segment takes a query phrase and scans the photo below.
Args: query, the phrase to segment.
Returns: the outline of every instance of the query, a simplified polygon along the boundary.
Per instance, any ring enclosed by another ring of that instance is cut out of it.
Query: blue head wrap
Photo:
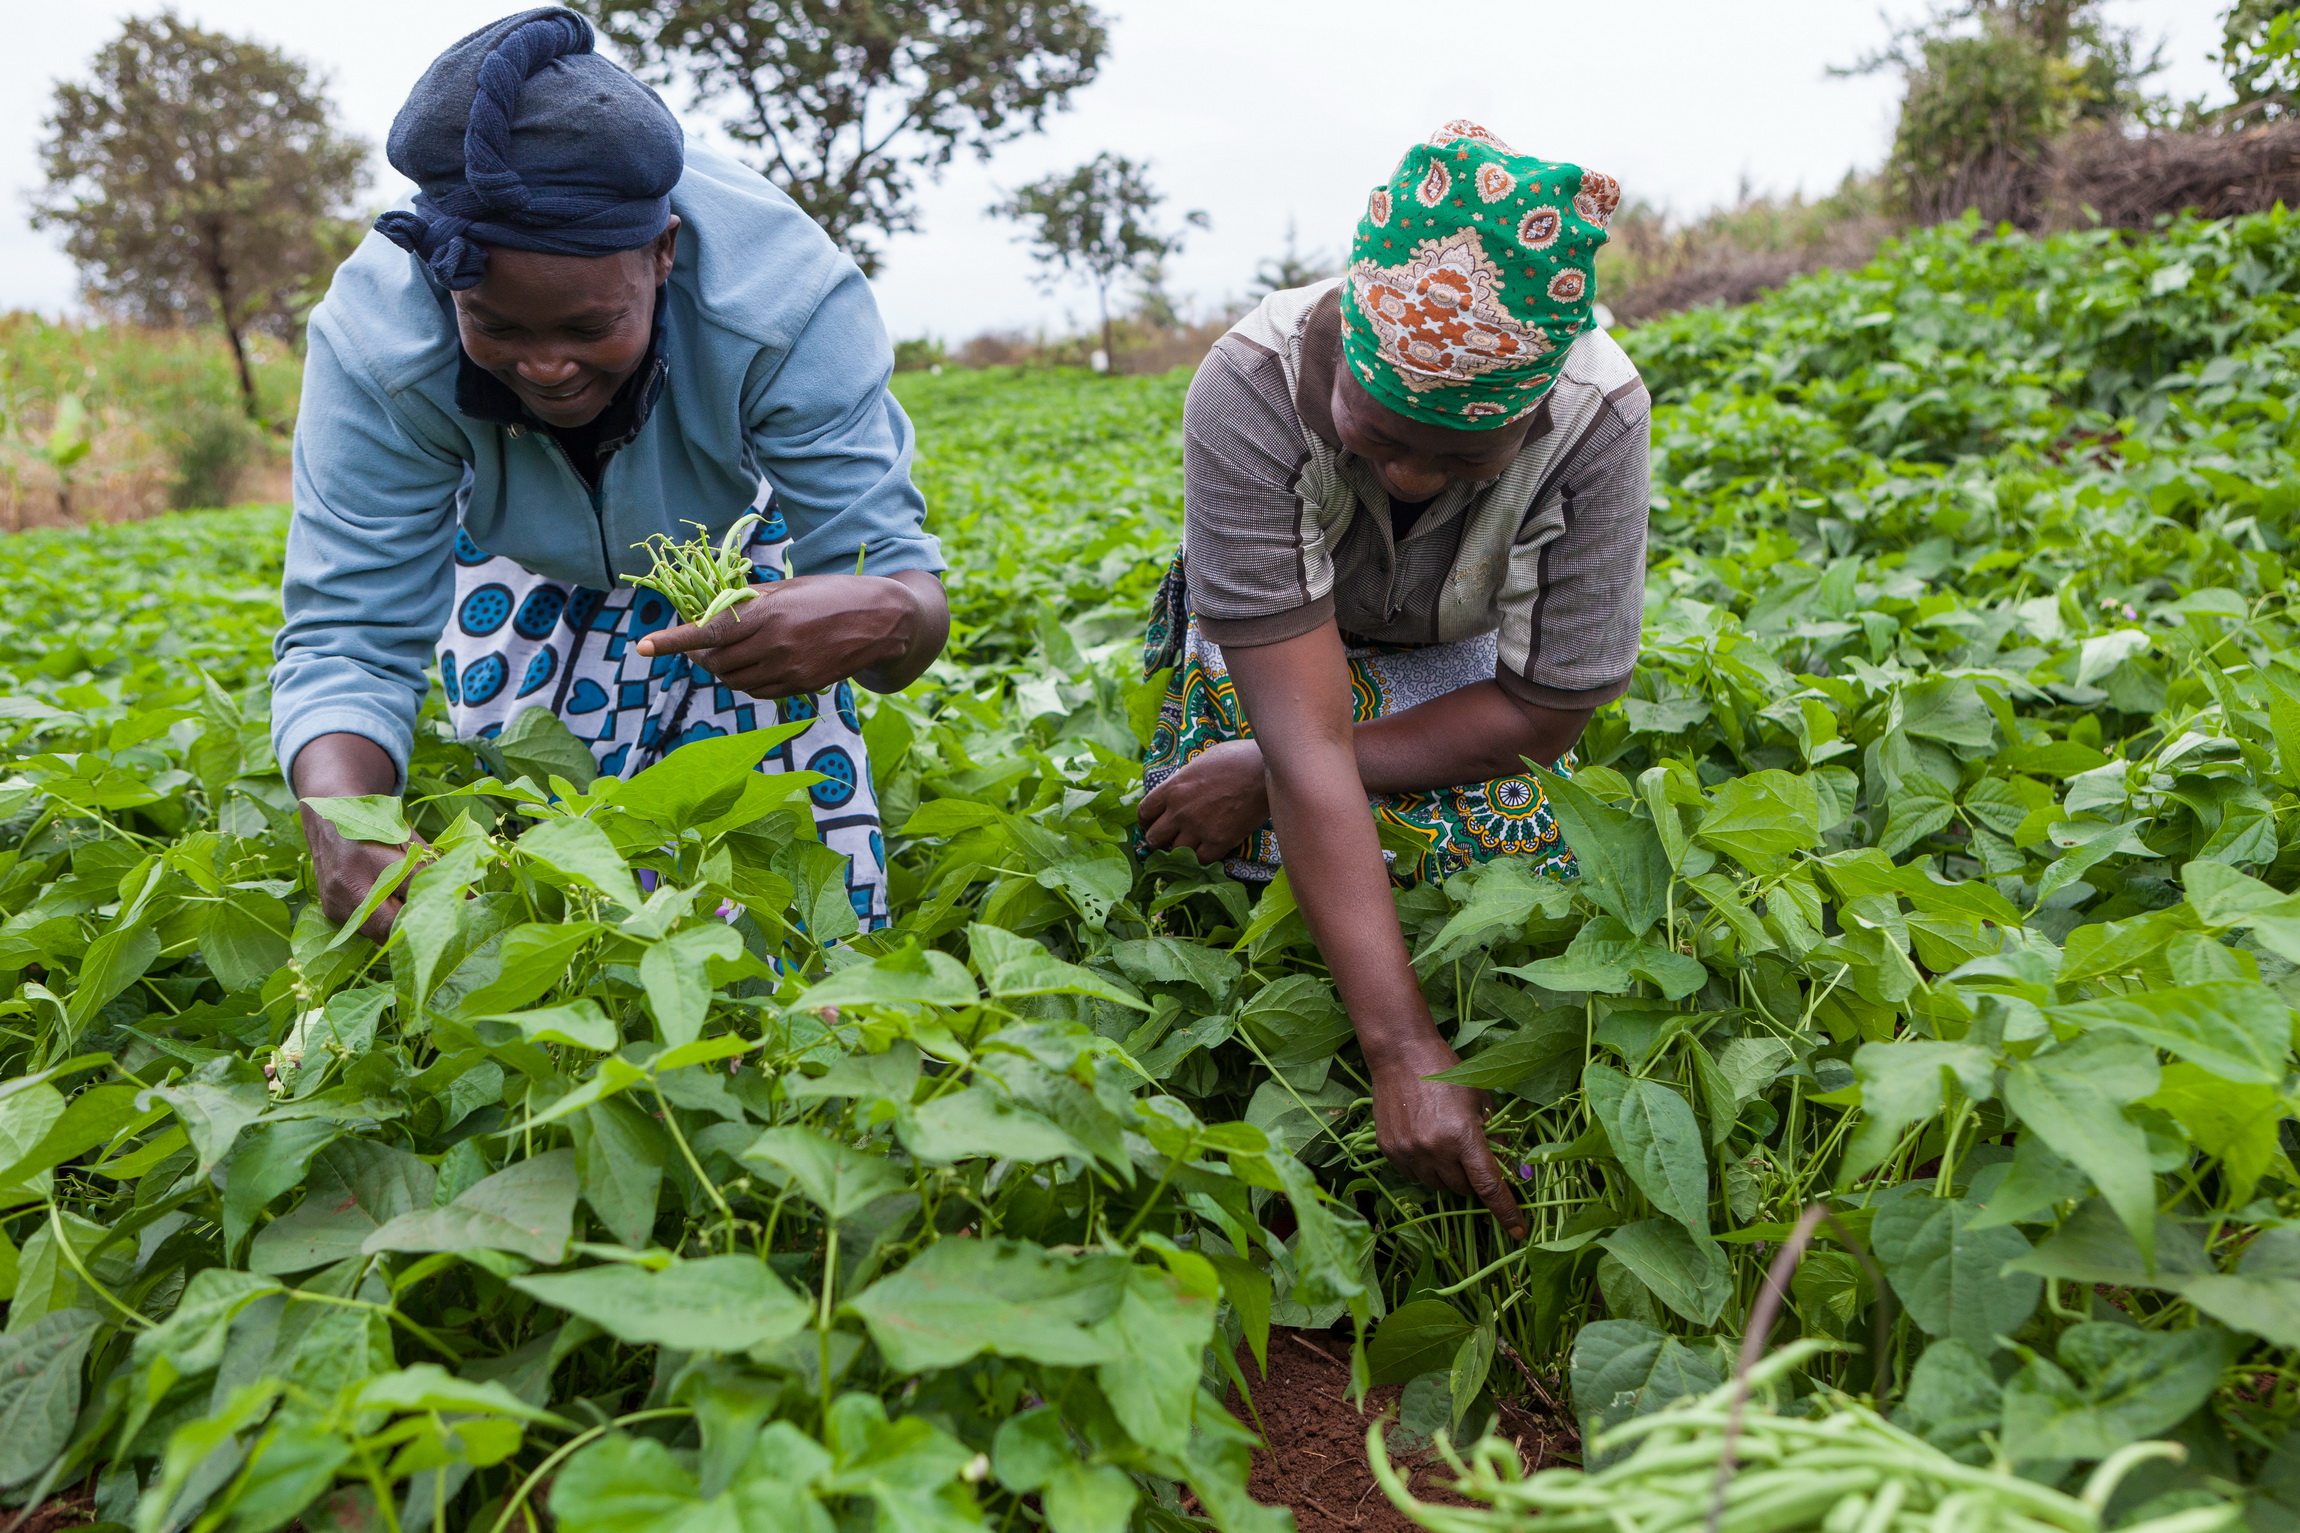
[[[669,194],[683,170],[683,136],[677,121],[655,92],[594,50],[592,27],[575,12],[553,5],[526,11],[469,34],[441,55],[422,77],[395,119],[386,148],[391,164],[420,185],[414,211],[388,211],[375,226],[392,241],[421,258],[444,287],[465,290],[483,279],[489,245],[587,257],[638,248],[657,238],[669,224]]]

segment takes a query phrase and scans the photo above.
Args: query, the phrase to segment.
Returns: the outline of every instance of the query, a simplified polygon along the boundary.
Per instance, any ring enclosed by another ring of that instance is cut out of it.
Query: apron
[[[459,526],[455,544],[455,600],[450,624],[438,647],[438,670],[452,728],[462,742],[492,737],[529,707],[546,706],[589,746],[601,774],[628,779],[690,741],[807,719],[812,726],[776,748],[760,766],[763,771],[808,770],[824,777],[808,791],[817,833],[824,844],[849,857],[848,894],[863,931],[880,930],[889,920],[884,839],[853,684],[843,680],[828,692],[767,701],[728,689],[684,655],[641,656],[638,640],[679,622],[669,599],[654,590],[626,584],[607,592],[552,581],[483,550]],[[763,485],[753,509],[763,516],[745,550],[760,584],[781,580],[789,536],[769,487]]]
[[[1563,878],[1579,875],[1572,851],[1565,843],[1538,780],[1526,774],[1442,789],[1376,796],[1369,800],[1376,816],[1393,834],[1422,848],[1417,854],[1384,850],[1395,881],[1404,884],[1447,877],[1472,863],[1507,856],[1531,858],[1537,871]],[[1189,609],[1182,557],[1177,553],[1155,598],[1144,650],[1144,675],[1172,671],[1144,763],[1146,792],[1215,743],[1252,736],[1218,645],[1203,636]],[[1345,639],[1351,671],[1354,719],[1361,723],[1410,708],[1494,675],[1498,636],[1488,633],[1450,642],[1413,646]],[[1283,865],[1274,827],[1265,821],[1223,865],[1234,878],[1268,882]],[[1570,776],[1570,756],[1552,769]]]

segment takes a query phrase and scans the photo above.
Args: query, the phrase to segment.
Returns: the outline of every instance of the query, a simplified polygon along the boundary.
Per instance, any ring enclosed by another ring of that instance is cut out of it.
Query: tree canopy
[[[1149,278],[1183,245],[1184,232],[1160,230],[1152,220],[1165,197],[1150,184],[1145,164],[1106,152],[1070,172],[1048,176],[1023,187],[989,209],[993,215],[1024,223],[1034,259],[1042,266],[1041,285],[1050,285],[1059,273],[1085,278],[1095,289],[1100,309],[1104,357],[1115,359],[1114,336],[1108,298],[1112,285],[1124,275]],[[1203,211],[1184,214],[1184,224],[1204,228],[1208,221]]]
[[[89,297],[130,319],[163,325],[215,320],[230,340],[248,413],[258,410],[246,339],[254,331],[292,338],[311,291],[349,246],[335,217],[366,184],[368,145],[338,128],[319,81],[305,65],[268,46],[208,31],[165,13],[131,20],[94,58],[90,81],[59,83],[41,151],[48,183],[35,201],[34,226],[60,229]]]
[[[658,84],[684,78],[697,104],[732,102],[724,130],[758,155],[759,167],[871,274],[878,268],[884,237],[919,227],[914,198],[918,174],[937,175],[960,147],[986,158],[995,146],[1041,127],[1046,114],[1094,79],[1107,46],[1105,23],[1087,0],[673,0],[669,3],[575,0]]]

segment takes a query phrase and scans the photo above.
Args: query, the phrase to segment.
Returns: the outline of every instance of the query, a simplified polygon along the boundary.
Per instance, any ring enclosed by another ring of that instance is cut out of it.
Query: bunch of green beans
[[[2175,1442],[2134,1442],[2100,1463],[2077,1496],[2020,1478],[2002,1463],[1982,1468],[1960,1463],[1851,1398],[1835,1397],[1824,1414],[1792,1417],[1751,1406],[1742,1414],[1735,1452],[1740,1464],[1717,1496],[1719,1464],[1726,1450],[1734,1384],[1623,1424],[1599,1435],[1593,1446],[1605,1450],[1636,1443],[1630,1456],[1601,1470],[1552,1469],[1525,1476],[1511,1444],[1491,1436],[1472,1447],[1466,1464],[1441,1437],[1439,1447],[1458,1475],[1455,1491],[1488,1506],[1467,1509],[1419,1503],[1387,1459],[1379,1422],[1368,1434],[1368,1454],[1378,1480],[1396,1507],[1433,1533],[1781,1533],[2102,1533],[2107,1504],[2126,1473],[2143,1460],[2184,1456]],[[2240,1519],[2238,1505],[2189,1508],[2119,1530],[2123,1533],[2215,1533]],[[1749,1372],[1753,1388],[1778,1377],[1819,1347],[1800,1342],[1784,1349]]]
[[[659,533],[637,546],[649,550],[654,564],[648,575],[624,575],[625,580],[660,591],[670,600],[684,623],[702,625],[756,594],[748,580],[755,566],[741,551],[752,528],[763,519],[754,512],[739,519],[713,548],[703,524],[691,522],[700,535],[690,542],[678,543]]]

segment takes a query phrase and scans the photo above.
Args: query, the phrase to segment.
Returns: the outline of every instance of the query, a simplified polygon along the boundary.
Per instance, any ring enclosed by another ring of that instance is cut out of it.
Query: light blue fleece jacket
[[[771,482],[791,533],[796,574],[852,571],[862,548],[871,574],[944,568],[937,540],[923,531],[924,502],[910,480],[913,429],[888,389],[893,355],[865,278],[788,197],[750,169],[691,141],[670,206],[684,223],[657,321],[669,372],[640,434],[608,459],[596,497],[545,432],[467,418],[455,408],[460,349],[450,300],[415,257],[373,233],[342,266],[312,317],[294,449],[293,505],[272,682],[272,742],[284,770],[312,738],[337,731],[362,735],[388,751],[403,775],[435,645],[450,616],[457,516],[477,545],[549,578],[607,591],[650,563],[636,545],[655,532],[690,537],[697,521],[718,537],[755,502],[761,475]]]

